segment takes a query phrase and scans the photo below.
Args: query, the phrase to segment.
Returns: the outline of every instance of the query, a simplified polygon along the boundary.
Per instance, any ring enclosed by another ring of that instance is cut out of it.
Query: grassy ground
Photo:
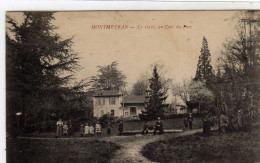
[[[84,139],[50,139],[42,140],[20,139],[7,139],[7,162],[11,163],[18,162],[22,162],[26,163],[33,162],[55,162],[55,163],[59,162],[63,163],[68,162],[110,162],[110,160],[114,155],[115,151],[119,149],[119,146],[115,145],[115,144],[102,141],[96,141],[98,140],[91,141]]]
[[[155,142],[149,144],[144,147],[142,151],[143,155],[153,161],[160,162],[223,162],[239,162],[243,163],[250,162],[255,162],[260,161],[260,130],[259,128],[251,133],[241,132],[234,133],[232,134],[230,133],[220,137],[218,136],[217,132],[212,133],[212,136],[208,137],[203,137],[202,134],[196,134],[191,136],[187,136]]]
[[[174,118],[172,119],[168,119],[162,120],[164,124],[164,129],[184,129],[183,118]],[[129,122],[124,122],[124,131],[141,130],[143,129],[143,121],[127,121]],[[194,117],[193,122],[193,128],[195,129],[202,128],[202,122],[201,118]],[[55,131],[51,132],[41,133],[37,135],[34,135],[30,134],[26,136],[48,137],[55,137]],[[112,124],[111,133],[112,137],[114,135],[118,135],[118,123],[114,123],[115,124]],[[106,136],[107,135],[106,128],[102,128],[102,136]],[[150,126],[154,126],[156,122],[156,120],[152,121],[149,121],[148,124]],[[76,137],[80,135],[78,134],[80,133],[76,134]]]
[[[164,125],[164,129],[184,129],[183,118],[174,118],[172,119],[168,119],[162,120]],[[139,121],[131,121],[129,122],[124,122],[124,131],[138,130],[142,130],[143,128],[143,123],[145,122]],[[194,118],[193,121],[193,128],[195,129],[202,128],[202,122],[201,118]],[[117,135],[118,133],[118,125],[117,123],[112,125],[112,129],[111,134],[113,135]],[[156,122],[156,120],[152,121],[149,121],[148,124],[150,126],[154,126]],[[106,135],[106,129],[103,129],[103,134]]]

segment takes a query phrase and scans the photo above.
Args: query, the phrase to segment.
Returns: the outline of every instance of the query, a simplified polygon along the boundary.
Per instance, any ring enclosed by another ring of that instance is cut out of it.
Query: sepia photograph
[[[126,163],[143,163],[158,162],[162,163],[189,162],[215,162],[247,163],[260,162],[260,17],[260,11],[253,10],[169,11],[156,10],[144,11],[94,11],[6,11],[5,29],[6,63],[6,158],[8,163],[25,162],[43,162]]]

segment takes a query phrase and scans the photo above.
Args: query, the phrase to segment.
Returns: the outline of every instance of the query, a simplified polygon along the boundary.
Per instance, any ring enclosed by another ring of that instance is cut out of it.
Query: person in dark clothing
[[[123,122],[121,120],[118,127],[119,135],[122,135],[123,133]]]
[[[186,131],[188,128],[188,120],[186,116],[184,119],[184,125]]]
[[[188,118],[189,125],[189,129],[192,130],[192,127],[193,123],[192,125],[193,118],[192,113],[189,113]]]
[[[160,117],[158,117],[158,120],[155,125],[154,132],[153,134],[156,135],[156,133],[158,130],[160,135],[163,134],[163,123],[160,119]]]
[[[69,120],[68,125],[68,132],[69,136],[72,136],[73,138],[74,134],[74,128],[73,124],[71,120]]]
[[[148,126],[147,121],[145,121],[143,127],[142,135],[148,135]]]
[[[111,125],[112,124],[108,123],[107,130],[107,135],[110,136],[111,134]]]
[[[206,115],[203,119],[203,135],[205,136],[209,136],[210,134],[210,118],[207,116]]]

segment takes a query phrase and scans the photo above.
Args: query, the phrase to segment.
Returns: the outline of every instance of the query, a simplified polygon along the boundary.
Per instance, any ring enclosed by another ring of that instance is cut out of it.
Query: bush
[[[101,125],[103,128],[108,126],[109,122],[110,124],[114,122],[114,117],[108,114],[104,114],[103,116],[99,118],[99,121]]]

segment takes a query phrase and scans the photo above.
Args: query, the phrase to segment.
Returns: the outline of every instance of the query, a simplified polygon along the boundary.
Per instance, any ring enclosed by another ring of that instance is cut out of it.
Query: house
[[[164,113],[169,115],[174,114],[184,114],[188,113],[188,109],[186,104],[185,103],[181,98],[182,97],[175,95],[177,96],[173,96],[172,93],[168,92],[167,93],[167,98],[165,102],[167,106],[164,110],[166,112]]]
[[[93,97],[94,117],[101,117],[105,114],[110,114],[116,117],[138,117],[142,112],[145,108],[145,96],[133,96],[123,95],[122,91],[114,90],[109,90],[107,91],[96,91],[93,95]],[[187,107],[185,103],[180,99],[169,95],[166,101],[167,107],[163,109],[165,110],[166,114],[183,114],[187,113]]]
[[[122,92],[121,92],[117,90],[110,90],[108,91],[96,91],[93,95],[94,116],[95,117],[100,117],[104,115],[105,114],[110,114],[116,117],[129,117],[138,116],[144,108],[144,104],[145,96],[123,96]]]
[[[145,96],[125,96],[123,99],[122,103],[123,113],[123,117],[132,117],[137,116],[142,113],[142,112],[145,108],[144,109],[145,100]]]
[[[114,116],[122,116],[123,114],[121,105],[122,101],[123,93],[117,90],[109,90],[107,91],[96,91],[93,95],[93,101],[94,113],[94,117],[101,117],[105,114],[110,114]]]

